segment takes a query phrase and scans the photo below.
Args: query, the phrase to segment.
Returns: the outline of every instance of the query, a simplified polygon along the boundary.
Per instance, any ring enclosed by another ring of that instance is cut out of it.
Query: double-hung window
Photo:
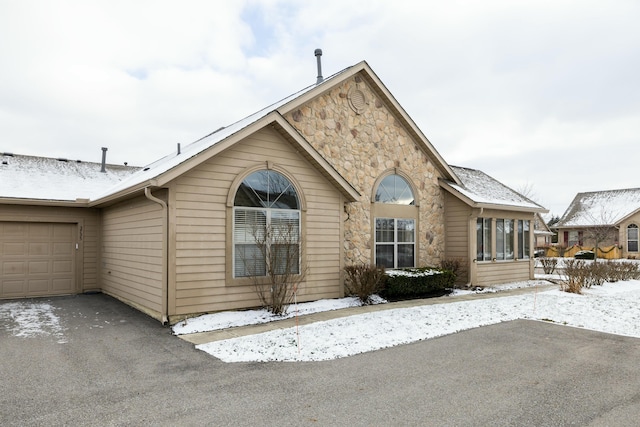
[[[374,197],[374,202],[385,206],[384,215],[375,218],[375,227],[374,234],[375,238],[374,251],[375,264],[380,267],[387,268],[393,268],[414,267],[416,256],[416,219],[404,215],[411,216],[415,207],[415,196],[407,181],[401,175],[393,174],[382,179],[377,188]]]
[[[300,208],[297,193],[290,181],[283,175],[272,170],[261,170],[251,174],[243,180],[235,195],[233,221],[233,243],[234,277],[242,277],[265,276],[269,272],[273,274],[298,274],[300,269]]]
[[[638,252],[639,244],[639,227],[635,224],[631,224],[627,226],[627,252]]]
[[[376,265],[385,268],[392,268],[413,267],[415,258],[415,219],[386,218],[376,218],[375,243]]]

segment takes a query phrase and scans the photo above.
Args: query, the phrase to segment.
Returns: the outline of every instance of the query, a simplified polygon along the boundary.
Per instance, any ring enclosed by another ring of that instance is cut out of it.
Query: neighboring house
[[[540,213],[537,213],[535,218],[534,227],[534,232],[535,248],[538,249],[546,248],[552,244],[552,239],[555,234],[549,227],[544,219]]]
[[[166,323],[194,314],[260,306],[251,277],[268,263],[256,250],[251,231],[266,224],[284,224],[297,230],[302,238],[299,250],[300,264],[306,266],[306,275],[298,294],[298,302],[343,296],[343,270],[346,265],[361,263],[386,267],[436,266],[447,257],[460,258],[467,267],[460,281],[480,285],[533,278],[533,223],[535,214],[546,210],[478,171],[449,166],[366,63],[361,62],[227,127],[218,130],[143,169],[119,167],[91,164],[62,162],[6,155],[0,169],[0,242],[2,262],[0,273],[0,298],[10,298],[101,291],[119,299]]]
[[[640,188],[578,193],[558,222],[551,228],[558,232],[558,245],[563,248],[582,247],[593,249],[597,241],[599,249],[604,252],[617,251],[619,257],[628,258],[636,258],[640,255],[638,244],[638,228],[640,224]],[[600,252],[599,256],[606,255]]]

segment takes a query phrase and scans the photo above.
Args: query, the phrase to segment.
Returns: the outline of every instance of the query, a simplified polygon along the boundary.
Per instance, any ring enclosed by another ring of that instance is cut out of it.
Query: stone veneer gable
[[[419,205],[418,266],[438,265],[444,254],[444,198],[438,182],[440,174],[426,155],[384,103],[358,74],[341,84],[284,116],[304,137],[321,154],[362,194],[361,200],[347,204],[345,215],[345,264],[371,263],[373,240],[370,211],[373,186],[381,174],[396,168],[412,179]],[[365,102],[362,106],[362,94]]]

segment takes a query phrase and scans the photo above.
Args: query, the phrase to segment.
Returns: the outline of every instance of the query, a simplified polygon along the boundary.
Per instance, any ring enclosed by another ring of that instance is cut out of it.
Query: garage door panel
[[[73,265],[73,263],[69,260],[64,260],[60,261],[54,260],[52,264],[52,273],[55,274],[67,274],[72,273]]]
[[[32,256],[46,256],[50,255],[50,248],[51,244],[46,242],[37,242],[33,243],[29,243],[29,255]]]
[[[52,290],[55,292],[63,292],[67,290],[71,287],[73,286],[73,285],[70,279],[64,278],[62,279],[53,279],[52,282]]]
[[[52,251],[53,255],[71,255],[73,252],[74,246],[68,242],[62,243],[53,242],[53,249]]]
[[[20,296],[25,293],[24,286],[25,284],[23,280],[16,281],[12,280],[3,280],[2,285],[0,289],[1,294],[8,297],[13,296]]]
[[[2,263],[2,276],[19,275],[23,275],[27,272],[26,266],[26,262],[22,261],[6,261]]]
[[[46,276],[50,271],[49,263],[46,259],[41,261],[30,261],[28,264],[28,273],[30,276],[37,275],[42,275]]]
[[[0,222],[0,245],[2,249],[0,261],[0,298],[9,298],[67,294],[76,292],[75,266],[76,248],[75,236],[76,224]]]
[[[4,223],[7,225],[1,227],[3,236],[12,237],[16,237],[22,239],[27,233],[27,223]]]
[[[50,280],[46,279],[32,279],[28,281],[28,292],[35,294],[41,294],[45,293],[49,290]]]
[[[26,254],[26,244],[22,242],[7,242],[0,245],[0,255],[9,257],[10,256],[22,256]]]

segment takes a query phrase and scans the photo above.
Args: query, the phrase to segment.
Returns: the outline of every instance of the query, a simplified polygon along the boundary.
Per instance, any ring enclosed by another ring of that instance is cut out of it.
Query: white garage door
[[[14,298],[70,294],[76,292],[75,277],[75,259],[76,245],[75,232],[76,224],[42,223],[12,222],[0,222],[0,298]]]

